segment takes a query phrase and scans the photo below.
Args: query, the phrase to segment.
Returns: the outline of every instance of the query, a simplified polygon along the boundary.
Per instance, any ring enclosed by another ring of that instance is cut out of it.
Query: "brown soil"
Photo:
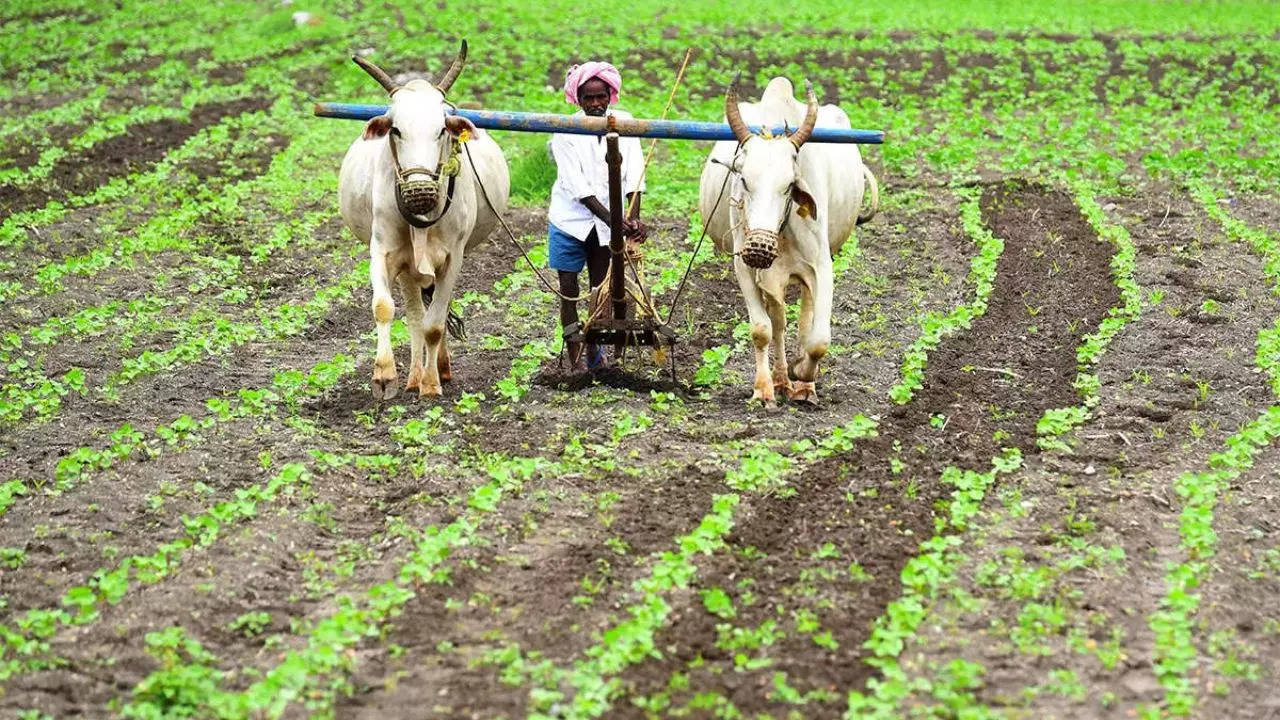
[[[1202,717],[1231,717],[1246,720],[1265,720],[1280,711],[1280,692],[1266,678],[1275,678],[1280,670],[1280,637],[1277,633],[1280,616],[1273,601],[1280,589],[1280,509],[1280,448],[1273,447],[1256,456],[1254,466],[1231,485],[1215,510],[1214,524],[1219,540],[1212,574],[1202,588],[1203,603],[1198,616],[1201,629],[1196,646],[1207,667],[1196,679],[1205,701],[1198,709]]]
[[[681,596],[674,624],[658,638],[665,660],[642,665],[624,675],[628,695],[643,695],[663,689],[670,677],[700,655],[708,664],[691,676],[720,687],[742,713],[785,711],[785,705],[770,696],[772,672],[785,672],[800,692],[816,689],[834,690],[840,699],[834,706],[805,706],[808,716],[838,716],[846,689],[859,687],[872,672],[862,658],[871,623],[900,592],[899,571],[934,528],[934,504],[948,497],[952,489],[938,480],[945,466],[983,471],[1001,446],[1034,452],[1035,423],[1045,409],[1074,404],[1075,348],[1082,334],[1091,330],[1118,297],[1105,276],[1109,255],[1065,194],[1012,183],[987,189],[981,202],[988,225],[1006,244],[987,312],[966,332],[947,340],[931,354],[923,389],[905,406],[887,409],[876,438],[859,442],[855,450],[807,469],[793,484],[798,493],[790,499],[749,499],[731,536],[730,551],[707,561],[694,589],[719,587],[729,593],[738,607],[737,627],[754,627],[776,615],[776,603],[785,597],[816,612],[839,646],[835,651],[823,651],[806,636],[793,634],[765,653],[775,661],[765,671],[733,672],[733,654],[716,647],[718,618],[702,610],[698,595]],[[828,542],[839,551],[837,567],[855,560],[873,580],[823,582],[822,598],[803,600],[804,572],[822,561],[802,562]],[[747,606],[737,589],[742,578],[752,578],[751,592],[769,601]],[[942,430],[931,427],[929,417],[939,413],[948,419]],[[1062,280],[1047,286],[1040,280],[1051,273]],[[904,463],[899,473],[890,468],[890,457]],[[1035,318],[1028,317],[1027,306],[1044,308]],[[783,600],[788,613],[800,609]],[[1001,441],[992,439],[997,431],[1007,434]]]
[[[1114,199],[1110,216],[1129,230],[1139,254],[1135,279],[1145,292],[1164,292],[1162,303],[1149,308],[1114,339],[1098,368],[1101,400],[1090,422],[1076,433],[1074,451],[1029,457],[1024,470],[1002,481],[1007,490],[1032,501],[1027,515],[1000,522],[991,541],[970,543],[971,562],[961,572],[961,590],[982,603],[981,615],[944,611],[929,627],[913,655],[922,667],[958,657],[982,663],[988,669],[977,700],[993,707],[1019,707],[1026,699],[1028,663],[1041,675],[1064,667],[1075,672],[1089,691],[1080,705],[1046,694],[1035,699],[1035,712],[1057,716],[1130,717],[1138,703],[1158,701],[1162,695],[1151,664],[1154,640],[1147,622],[1165,591],[1167,564],[1178,560],[1177,514],[1182,505],[1171,487],[1180,473],[1201,469],[1229,436],[1271,401],[1260,376],[1249,372],[1257,330],[1274,318],[1274,301],[1262,290],[1229,293],[1225,288],[1255,288],[1262,269],[1255,256],[1225,240],[1188,198],[1152,192],[1137,199]],[[1064,578],[1066,588],[1087,587],[1087,594],[1072,597],[1067,590],[1050,589],[1048,597],[1062,598],[1095,642],[1106,642],[1115,627],[1123,634],[1123,657],[1114,669],[1065,648],[1062,633],[1047,639],[1056,652],[1044,656],[1018,653],[998,628],[1015,627],[1025,601],[1009,597],[1005,589],[977,583],[974,575],[984,563],[1000,562],[1012,548],[1026,549],[1025,560],[1031,567],[1052,566],[1054,545],[1082,532],[1063,525],[1065,517],[1093,527],[1084,538],[1101,546],[1119,546],[1126,560],[1114,573],[1080,569]],[[1224,569],[1223,580],[1241,592],[1204,588],[1221,617],[1254,617],[1249,637],[1259,642],[1257,605],[1248,599],[1259,582],[1247,587]],[[1222,304],[1221,312],[1209,315],[1201,309],[1208,299]],[[1248,535],[1234,536],[1220,529],[1224,542],[1243,543]],[[1267,490],[1252,487],[1241,498],[1267,497]],[[1241,504],[1242,522],[1251,522],[1255,509]],[[1236,546],[1219,557],[1238,557],[1249,548]],[[1229,707],[1243,707],[1233,695]],[[1107,693],[1116,699],[1104,705]]]

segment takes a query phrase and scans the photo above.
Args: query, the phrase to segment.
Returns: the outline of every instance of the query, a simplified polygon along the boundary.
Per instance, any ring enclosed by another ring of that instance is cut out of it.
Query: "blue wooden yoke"
[[[478,128],[509,131],[601,135],[614,130],[620,135],[651,138],[718,141],[736,139],[728,123],[699,122],[678,120],[616,119],[610,124],[610,118],[542,113],[458,109],[446,108],[446,112],[453,112],[468,119]],[[884,131],[816,127],[807,142],[877,144],[884,143]],[[367,120],[385,113],[388,106],[328,102],[315,104],[315,116],[362,120]],[[784,127],[776,127],[769,130],[774,135],[783,135]],[[748,126],[754,132],[760,132],[760,126]]]

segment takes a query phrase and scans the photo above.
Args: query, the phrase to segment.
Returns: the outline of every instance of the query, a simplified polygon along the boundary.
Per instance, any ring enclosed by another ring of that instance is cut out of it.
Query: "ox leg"
[[[444,340],[449,303],[455,288],[460,258],[451,255],[445,258],[444,268],[438,268],[432,302],[426,310],[424,334],[426,359],[420,393],[424,396],[438,396],[442,394],[441,358],[449,356]],[[449,369],[447,358],[443,364],[446,369]]]
[[[759,400],[767,406],[772,406],[775,401],[775,394],[769,366],[768,348],[773,334],[773,324],[766,309],[761,291],[756,282],[753,271],[746,266],[740,259],[734,258],[734,269],[747,309],[750,323],[756,368],[753,386],[753,400]]]
[[[406,272],[399,280],[402,294],[405,300],[405,316],[410,338],[411,355],[407,382],[404,390],[420,389],[423,376],[424,332],[426,310],[422,300],[422,292],[417,282],[411,279]]]
[[[766,291],[762,293],[764,297],[765,305],[770,318],[772,329],[771,344],[773,353],[772,383],[775,394],[790,394],[792,387],[788,374],[788,363],[785,349],[786,309],[785,303],[781,298],[785,298],[785,292],[775,295]]]
[[[372,376],[372,391],[376,400],[385,400],[394,397],[398,391],[396,365],[390,339],[391,325],[396,307],[390,291],[390,279],[388,271],[388,254],[383,252],[375,236],[371,240],[370,269],[371,283],[373,292],[372,309],[376,327],[377,347]]]
[[[829,258],[823,267],[819,267],[811,289],[806,282],[802,290],[802,302],[799,341],[802,353],[794,369],[797,380],[794,384],[789,397],[793,400],[816,405],[818,401],[815,382],[818,364],[828,351],[831,335],[830,325],[833,297],[833,281]]]
[[[437,359],[437,369],[441,382],[449,382],[452,380],[451,367],[451,355],[448,346],[448,340],[447,335],[441,338],[439,353]]]

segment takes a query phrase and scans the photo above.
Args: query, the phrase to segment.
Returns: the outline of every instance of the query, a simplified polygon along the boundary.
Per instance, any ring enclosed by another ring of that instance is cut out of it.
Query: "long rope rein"
[[[707,229],[712,217],[714,217],[723,198],[729,181],[733,174],[732,166],[726,169],[725,177],[709,217],[702,218],[702,228],[700,236],[690,257],[668,310],[667,317],[661,322],[665,325],[669,325],[674,315],[676,308],[707,233]],[[741,143],[737,148],[741,150]]]
[[[463,147],[472,170],[475,181],[486,204],[496,217],[508,237],[524,259],[537,278],[547,291],[555,295],[562,300],[570,302],[576,302],[587,299],[596,288],[592,288],[585,293],[578,297],[570,297],[563,294],[548,281],[517,240],[513,232],[493,204],[490,198],[477,170],[468,145],[463,142]],[[601,286],[610,279],[608,271]]]

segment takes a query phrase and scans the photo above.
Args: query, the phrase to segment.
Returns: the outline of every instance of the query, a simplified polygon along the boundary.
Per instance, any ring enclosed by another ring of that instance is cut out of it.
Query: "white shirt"
[[[566,233],[580,240],[585,240],[594,227],[601,247],[610,243],[610,231],[608,223],[596,217],[580,198],[594,196],[609,210],[608,168],[605,158],[607,144],[603,136],[567,134],[553,134],[547,143],[557,167],[557,178],[552,189],[548,217],[550,223]],[[644,161],[639,137],[623,137],[619,138],[619,148],[623,159],[621,169],[624,203],[628,194],[645,190],[642,177]],[[623,110],[609,109],[609,113],[621,119],[632,119],[631,115]],[[575,116],[583,116],[581,109]]]

